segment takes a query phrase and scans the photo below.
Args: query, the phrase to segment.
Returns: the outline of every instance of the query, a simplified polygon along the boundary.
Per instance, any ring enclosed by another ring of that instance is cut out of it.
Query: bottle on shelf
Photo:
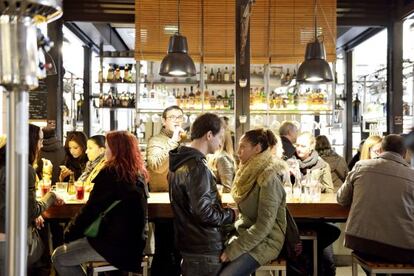
[[[203,78],[205,81],[208,80],[208,75],[207,68],[208,67],[204,66]]]
[[[111,82],[114,81],[114,69],[113,64],[109,64],[109,68],[108,68],[106,80],[107,82]]]
[[[227,90],[226,88],[224,96],[222,100],[223,104],[223,108],[225,109],[229,109],[230,104]]]
[[[181,99],[181,103],[183,107],[183,108],[187,108],[188,106],[188,100],[187,89],[185,88],[184,87],[183,92]]]
[[[100,83],[104,82],[103,75],[103,68],[101,68],[98,73],[98,82]]]
[[[207,86],[205,86],[204,95],[204,107],[206,108],[210,103],[210,94],[208,90]]]
[[[133,65],[131,66],[130,75],[130,82],[132,83],[136,82],[136,74],[135,65]]]
[[[215,109],[216,107],[217,100],[214,94],[214,90],[212,90],[211,93],[210,98],[209,96],[210,109]]]
[[[234,96],[234,88],[233,90],[232,88],[231,93],[229,97],[229,107],[232,111],[234,108],[234,99],[235,101]]]
[[[222,109],[223,107],[223,98],[220,92],[220,90],[217,90],[216,103],[216,109]]]
[[[200,87],[201,86],[197,85],[197,89],[195,95],[195,108],[197,109],[201,109],[201,104],[202,106],[201,100],[202,102],[201,95],[202,94],[200,88]]]
[[[213,71],[213,68],[211,68],[211,72],[209,76],[209,80],[210,82],[214,82],[215,80],[215,75]]]
[[[224,82],[230,82],[230,74],[228,70],[228,67],[225,67],[225,70],[223,74],[223,78]]]
[[[289,73],[289,68],[285,69],[287,70],[285,75],[284,78],[284,85],[288,85],[290,82],[292,78],[290,72]]]
[[[231,76],[230,80],[233,82],[235,82],[235,70],[234,66],[233,66],[231,74]]]
[[[193,109],[195,106],[195,95],[193,91],[193,86],[190,87],[190,92],[188,96],[188,108]]]
[[[129,70],[130,70],[129,67],[130,65],[129,64],[125,64],[123,78],[124,82],[130,83],[132,82],[131,77]]]
[[[168,94],[166,99],[166,103],[167,107],[169,106],[176,105],[177,103],[177,101],[175,95],[175,89],[173,89],[172,95],[170,91],[168,91]]]
[[[121,82],[121,73],[120,66],[115,64],[114,67],[115,68],[114,71],[114,82]]]
[[[219,83],[221,83],[223,81],[223,77],[221,72],[219,67],[217,73],[216,77],[216,81]]]
[[[108,95],[105,100],[105,106],[108,107],[113,107],[114,105],[113,91],[113,87],[111,87],[108,93]]]
[[[100,93],[99,98],[99,107],[104,107],[105,103],[104,105],[105,99],[104,93]]]

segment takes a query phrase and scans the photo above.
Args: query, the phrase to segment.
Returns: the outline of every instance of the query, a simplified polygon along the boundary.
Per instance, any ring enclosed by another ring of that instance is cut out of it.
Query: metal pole
[[[15,87],[12,92],[8,92],[7,103],[7,140],[7,156],[6,165],[7,169],[6,174],[6,204],[7,208],[6,225],[6,231],[7,235],[6,242],[6,275],[22,276],[26,275],[27,259],[27,239],[28,217],[28,117],[28,92]]]

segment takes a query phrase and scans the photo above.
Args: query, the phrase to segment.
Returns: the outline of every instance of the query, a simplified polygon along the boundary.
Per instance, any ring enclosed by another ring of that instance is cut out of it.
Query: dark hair
[[[103,135],[93,135],[95,136],[91,136],[88,140],[92,140],[94,143],[100,147],[105,148],[105,136]]]
[[[65,150],[68,156],[71,156],[69,149],[69,142],[72,141],[76,142],[82,149],[83,155],[85,154],[86,148],[87,138],[85,134],[83,132],[79,131],[71,131],[73,132],[68,132],[64,147],[65,147]]]
[[[171,105],[173,106],[170,106],[165,109],[164,110],[162,114],[162,118],[167,119],[167,113],[172,110],[178,110],[182,112],[183,115],[184,113],[184,112],[180,107],[176,105]]]
[[[216,114],[210,113],[205,113],[199,116],[198,116],[194,122],[191,127],[191,140],[198,139],[202,137],[207,133],[211,131],[214,136],[218,133],[219,133],[221,129],[223,126],[223,121]]]
[[[401,155],[402,156],[406,153],[406,148],[404,144],[404,139],[402,136],[395,134],[389,134],[383,138],[381,143],[381,147],[383,151],[389,151],[397,153]]]
[[[325,150],[327,150],[331,149],[331,145],[328,139],[325,135],[320,135],[316,137],[315,150],[318,152]]]
[[[254,129],[246,132],[242,137],[252,144],[254,146],[255,146],[260,143],[261,148],[261,152],[265,151],[266,150],[270,147],[276,146],[277,142],[277,141],[275,136],[273,132],[269,129],[266,130],[262,128],[258,128],[260,129]]]
[[[144,163],[143,159],[139,150],[138,141],[136,137],[130,133],[126,131],[113,131],[108,133],[106,137],[108,146],[112,153],[112,157],[107,161],[106,165],[109,167],[114,169],[119,179],[126,182],[135,184],[139,175],[143,176],[147,182],[149,176]]]
[[[6,162],[6,145],[4,145],[4,146],[0,148],[0,168],[4,166],[5,166]]]
[[[29,164],[32,165],[34,164],[38,156],[38,145],[40,137],[39,135],[40,131],[40,127],[37,126],[32,124],[29,124],[29,155],[28,153],[29,160]]]
[[[43,134],[43,138],[46,139],[53,137],[57,136],[56,135],[55,128],[49,127],[44,127],[43,129],[42,127]]]

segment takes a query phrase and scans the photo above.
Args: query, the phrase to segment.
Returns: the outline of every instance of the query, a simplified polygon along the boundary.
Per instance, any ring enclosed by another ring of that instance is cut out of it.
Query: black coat
[[[43,146],[40,151],[39,156],[38,168],[37,171],[40,176],[42,172],[43,164],[41,158],[49,159],[53,165],[52,178],[52,184],[53,184],[59,181],[60,170],[59,166],[64,164],[65,158],[65,151],[63,146],[61,142],[55,137],[51,137],[43,140]]]
[[[86,204],[77,215],[70,223],[65,231],[64,239],[66,243],[71,242],[84,237],[83,231],[97,218],[100,213],[104,211],[116,200],[122,201],[109,212],[108,212],[101,225],[97,238],[88,238],[89,242],[94,249],[110,263],[120,269],[126,271],[136,271],[140,268],[143,250],[145,246],[145,227],[147,212],[147,195],[144,182],[140,179],[135,183],[129,183],[118,180],[115,171],[109,168],[103,168],[94,180],[94,187]]]
[[[216,253],[222,251],[224,242],[224,236],[221,231],[221,226],[232,223],[235,219],[234,212],[228,208],[222,208],[222,204],[219,198],[215,179],[212,173],[207,166],[205,156],[199,151],[193,148],[183,146],[170,152],[169,160],[170,164],[170,171],[168,176],[170,197],[171,204],[175,217],[174,221],[176,240],[177,245],[181,252],[198,254],[209,253]]]
[[[289,139],[283,136],[281,136],[282,143],[284,151],[284,159],[286,160],[292,158],[296,153],[296,149]]]

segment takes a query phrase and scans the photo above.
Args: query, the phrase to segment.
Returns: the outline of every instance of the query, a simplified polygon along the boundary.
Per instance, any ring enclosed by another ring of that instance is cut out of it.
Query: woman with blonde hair
[[[369,136],[365,141],[362,147],[360,160],[363,160],[372,159],[380,155],[381,151],[381,145],[382,139],[380,136],[374,135],[373,136]]]
[[[209,163],[209,165],[216,177],[217,183],[223,185],[223,192],[228,193],[230,192],[235,173],[236,163],[235,165],[233,144],[230,130],[226,130],[224,134],[223,142],[219,150],[214,154]]]

